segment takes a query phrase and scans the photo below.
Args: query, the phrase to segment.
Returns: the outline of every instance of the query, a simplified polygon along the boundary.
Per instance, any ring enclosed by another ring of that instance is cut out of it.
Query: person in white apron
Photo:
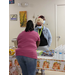
[[[40,44],[38,48],[37,49],[37,50],[41,50],[46,51],[44,50],[49,50],[49,48],[51,44],[52,40],[52,36],[49,29],[44,26],[45,20],[44,16],[39,16],[39,18],[37,18],[36,23],[36,25],[34,31],[38,32],[38,33],[40,37]],[[41,70],[42,75],[45,75],[44,70]],[[37,69],[36,71],[38,74],[39,69]]]

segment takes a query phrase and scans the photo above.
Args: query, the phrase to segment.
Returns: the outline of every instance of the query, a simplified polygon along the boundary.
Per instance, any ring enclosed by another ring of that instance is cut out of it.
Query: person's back
[[[36,42],[38,38],[38,41],[40,41],[38,33],[34,31],[27,31],[29,32],[23,31],[24,32],[20,33],[17,39],[18,41],[18,49],[16,51],[16,55],[20,55],[29,57],[37,59],[36,48],[37,50]]]
[[[21,32],[18,36],[17,39],[18,48],[16,50],[16,57],[18,61],[18,63],[19,63],[22,70],[22,75],[35,75],[36,69],[37,59],[37,55],[36,50],[40,43],[40,38],[38,33],[34,31],[34,26],[32,21],[30,19],[27,23],[25,31]]]

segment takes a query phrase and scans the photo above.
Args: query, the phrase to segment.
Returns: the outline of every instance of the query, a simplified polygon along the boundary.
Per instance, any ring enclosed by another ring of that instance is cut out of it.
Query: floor
[[[65,72],[61,72],[53,71],[47,71],[46,69],[45,74],[46,75],[65,75]],[[37,74],[40,75],[42,74]],[[40,73],[40,72],[39,71],[39,73]]]
[[[65,75],[65,72],[63,72],[51,71],[45,70],[45,75]],[[39,74],[35,74],[37,75],[41,75],[41,72],[39,70]],[[21,75],[22,75],[22,74],[21,73]]]

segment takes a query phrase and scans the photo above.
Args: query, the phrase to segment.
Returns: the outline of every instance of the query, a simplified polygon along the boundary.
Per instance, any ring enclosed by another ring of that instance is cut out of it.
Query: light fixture
[[[22,2],[24,3],[18,3],[18,6],[23,7],[27,7],[29,4],[26,2]]]
[[[28,3],[25,3],[25,6],[28,6]]]
[[[21,7],[22,4],[21,3],[17,3],[19,4],[17,5]]]

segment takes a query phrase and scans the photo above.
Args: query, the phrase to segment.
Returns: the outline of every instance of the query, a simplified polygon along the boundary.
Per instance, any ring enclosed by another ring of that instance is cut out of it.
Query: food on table
[[[42,55],[43,51],[41,50],[36,50],[38,56]]]
[[[15,50],[11,49],[9,49],[9,54],[10,56],[15,54]]]
[[[54,52],[54,50],[48,50],[50,51],[47,50],[45,51],[43,51],[42,56],[53,56]]]

